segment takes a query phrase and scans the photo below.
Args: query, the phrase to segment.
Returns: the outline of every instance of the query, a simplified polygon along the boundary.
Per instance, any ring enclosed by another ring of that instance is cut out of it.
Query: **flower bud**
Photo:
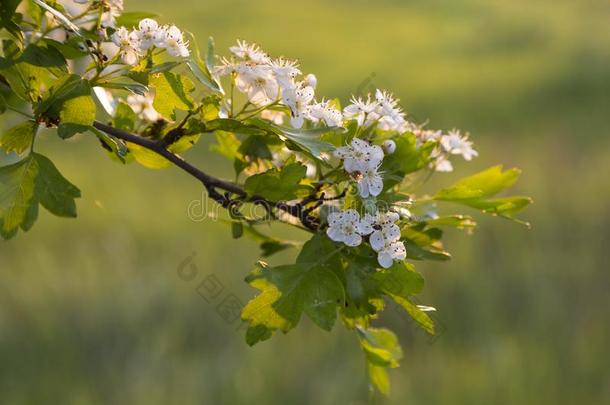
[[[387,140],[383,142],[383,147],[387,154],[391,154],[395,152],[396,148],[396,143],[392,140]]]
[[[315,75],[310,73],[311,74],[306,75],[304,79],[304,82],[306,86],[309,86],[315,89],[317,84],[317,79]]]

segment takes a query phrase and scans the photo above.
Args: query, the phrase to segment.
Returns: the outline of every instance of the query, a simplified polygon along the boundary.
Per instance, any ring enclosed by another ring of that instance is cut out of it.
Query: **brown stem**
[[[285,212],[299,219],[302,224],[308,229],[315,232],[319,229],[319,224],[316,220],[305,213],[301,203],[294,205],[281,202],[271,202],[260,196],[249,196],[239,185],[209,175],[187,162],[177,155],[167,150],[163,141],[157,141],[141,137],[103,123],[96,120],[93,126],[97,129],[119,139],[136,144],[152,151],[158,154],[171,162],[187,173],[201,181],[208,193],[208,196],[225,208],[233,210],[239,207],[240,203],[247,202],[262,205],[268,212],[272,218],[274,217],[272,209],[275,208]],[[232,199],[232,194],[240,198],[238,199]],[[218,189],[225,191],[223,195]]]

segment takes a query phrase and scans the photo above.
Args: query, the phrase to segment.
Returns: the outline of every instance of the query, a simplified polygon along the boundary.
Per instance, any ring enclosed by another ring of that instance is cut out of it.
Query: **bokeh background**
[[[437,176],[436,184],[448,184],[460,176],[499,162],[525,170],[516,192],[532,196],[536,203],[522,215],[534,225],[531,231],[502,219],[479,217],[480,228],[472,235],[449,231],[447,245],[455,259],[445,264],[419,264],[428,284],[419,302],[438,307],[439,337],[430,340],[397,311],[391,311],[378,322],[396,329],[406,353],[401,368],[391,371],[392,398],[372,399],[374,403],[409,404],[610,404],[610,123],[610,3],[600,0],[419,0],[259,1],[125,0],[127,10],[153,11],[202,38],[213,35],[221,54],[238,38],[256,41],[272,54],[300,58],[304,71],[318,74],[318,93],[347,99],[351,93],[375,87],[393,89],[412,118],[439,128],[459,127],[470,131],[481,156],[469,164],[460,162],[455,173]],[[37,144],[82,191],[78,220],[62,220],[43,213],[32,231],[0,245],[0,399],[1,403],[122,404],[366,404],[368,396],[363,359],[354,336],[339,326],[330,335],[304,320],[297,329],[249,349],[240,329],[220,316],[216,306],[228,295],[246,302],[255,292],[241,281],[258,255],[254,242],[233,242],[226,224],[188,219],[187,205],[203,196],[197,183],[174,168],[156,172],[132,165],[126,167],[110,162],[91,136],[61,142],[49,133]],[[207,150],[207,140],[188,154],[189,159],[213,170],[229,174],[229,166]],[[224,286],[221,296],[208,302],[197,293],[198,282],[213,274]],[[179,277],[178,269],[191,256],[197,278],[188,282]],[[4,115],[0,126],[10,126],[15,117]],[[290,253],[277,260],[291,260]]]

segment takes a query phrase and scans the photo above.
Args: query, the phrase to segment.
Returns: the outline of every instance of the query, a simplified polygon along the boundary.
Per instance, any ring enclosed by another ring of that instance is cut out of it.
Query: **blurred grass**
[[[489,2],[480,0],[360,1],[159,1],[126,0],[128,10],[158,11],[166,22],[171,21],[203,38],[213,34],[220,54],[238,38],[259,42],[270,54],[301,58],[303,70],[318,74],[319,94],[342,97],[374,85],[395,91],[414,118],[440,128],[458,127],[470,130],[482,156],[469,165],[460,163],[456,174],[438,176],[434,184],[447,184],[460,175],[500,162],[525,169],[516,192],[533,196],[535,203],[524,215],[535,225],[531,231],[499,219],[480,218],[480,228],[471,237],[450,231],[447,243],[455,258],[450,263],[418,265],[428,281],[422,303],[436,306],[440,336],[432,342],[396,311],[391,311],[379,322],[397,329],[406,353],[402,368],[392,371],[393,391],[389,404],[561,404],[610,402],[610,349],[609,276],[610,200],[610,142],[607,116],[610,105],[610,4],[594,0]],[[44,213],[32,231],[0,246],[0,396],[2,403],[124,404],[232,404],[237,403],[366,404],[364,366],[354,338],[339,326],[329,335],[306,321],[295,331],[249,349],[236,325],[225,322],[216,311],[221,298],[208,303],[197,292],[197,284],[213,273],[224,286],[222,297],[232,293],[245,302],[254,292],[241,281],[258,254],[253,243],[233,242],[225,225],[209,221],[193,222],[186,215],[188,203],[202,197],[197,183],[173,169],[155,172],[134,166],[122,167],[109,161],[89,137],[62,142],[48,134],[38,145],[83,192],[77,221],[58,219]],[[204,143],[188,156],[200,165],[230,172],[218,158],[208,153]],[[193,252],[198,271],[195,281],[182,281],[176,269]]]

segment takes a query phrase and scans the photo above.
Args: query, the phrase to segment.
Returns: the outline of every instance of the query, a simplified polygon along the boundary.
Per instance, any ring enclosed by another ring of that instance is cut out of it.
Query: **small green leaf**
[[[137,27],[139,23],[142,19],[149,18],[153,18],[158,17],[158,14],[147,12],[125,12],[116,18],[116,27],[124,26],[128,28]]]
[[[193,100],[189,94],[194,90],[194,84],[186,77],[167,71],[165,72],[156,74],[151,76],[149,83],[151,87],[155,90],[155,96],[153,105],[160,114],[169,119],[175,119],[175,115],[174,110],[177,109],[187,111],[193,108]]]
[[[60,51],[53,47],[44,47],[33,44],[29,44],[20,57],[20,61],[28,63],[35,66],[44,67],[66,67],[66,60]]]
[[[24,159],[14,164],[6,166],[0,167],[0,206],[1,234],[6,239],[13,237],[17,230],[24,222],[30,209],[30,204],[34,196],[35,182],[39,170],[37,160],[30,155]]]
[[[277,135],[283,140],[287,140],[293,143],[300,149],[310,154],[315,158],[322,161],[325,160],[323,154],[334,150],[335,146],[328,142],[322,140],[322,135],[332,132],[336,132],[341,133],[347,131],[343,128],[339,127],[326,127],[310,129],[299,129],[281,126],[276,125],[267,121],[260,119],[252,119],[248,121],[256,126],[267,130]]]
[[[65,139],[70,137],[77,133],[85,132],[87,130],[92,126],[96,116],[96,105],[89,91],[89,94],[77,96],[76,97],[70,98],[63,102],[60,112],[60,123],[58,127],[58,133],[61,138]]]
[[[389,395],[390,385],[386,369],[398,367],[403,355],[396,335],[388,329],[381,328],[379,329],[371,328],[365,329],[358,326],[357,331],[361,347],[364,351],[367,362],[367,368],[369,380],[371,385],[384,395]]]
[[[113,118],[113,126],[128,132],[132,132],[134,130],[135,124],[137,121],[137,116],[133,110],[130,106],[123,102],[119,102],[117,105],[114,117]]]
[[[8,130],[0,135],[0,146],[7,152],[14,152],[18,154],[21,154],[31,146],[32,142],[38,128],[38,124],[34,121],[26,121]]]
[[[520,170],[515,168],[502,172],[502,166],[498,165],[476,174],[463,179],[451,186],[441,190],[433,197],[437,200],[456,201],[474,199],[478,199],[492,196],[512,186],[518,178],[521,172]]]
[[[77,217],[76,209],[75,198],[79,198],[81,194],[79,189],[64,178],[52,162],[44,156],[33,152],[33,157],[36,161],[39,168],[36,180],[36,197],[45,208],[54,215],[62,217]]]
[[[287,201],[297,198],[297,192],[303,187],[299,185],[301,180],[305,178],[306,171],[306,167],[299,163],[287,164],[283,169],[272,168],[262,173],[253,175],[247,178],[245,182],[245,189],[251,196],[258,195],[272,201]]]

